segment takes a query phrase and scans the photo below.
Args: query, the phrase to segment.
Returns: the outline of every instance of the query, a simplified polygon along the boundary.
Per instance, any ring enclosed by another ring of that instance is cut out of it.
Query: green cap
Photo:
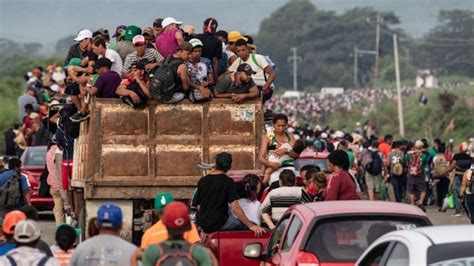
[[[134,25],[129,25],[125,30],[125,32],[124,39],[127,40],[131,41],[132,40],[134,36],[141,34],[141,28],[138,27]]]
[[[167,192],[163,192],[165,193],[160,193],[155,196],[154,205],[155,210],[162,214],[164,207],[175,200],[171,193]]]
[[[68,66],[67,64],[64,68],[66,69],[71,66],[79,66],[81,65],[81,61],[83,61],[79,58],[71,58],[68,64]]]

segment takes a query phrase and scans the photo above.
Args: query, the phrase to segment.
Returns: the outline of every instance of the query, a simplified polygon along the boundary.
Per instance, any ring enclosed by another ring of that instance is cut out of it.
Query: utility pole
[[[357,45],[355,45],[354,48],[354,84],[355,88],[358,88],[358,54]]]
[[[293,47],[290,49],[293,53],[293,55],[287,58],[289,62],[293,61],[293,90],[296,91],[298,90],[297,79],[297,67],[298,63],[302,62],[302,58],[298,56],[297,55],[297,47]]]
[[[378,73],[379,59],[380,39],[380,34],[381,18],[379,12],[377,15],[376,28],[375,53],[376,51],[375,58],[374,78],[373,85],[374,89],[376,89],[378,85]]]
[[[401,138],[405,136],[404,121],[402,103],[401,93],[400,74],[399,63],[398,48],[398,44],[397,35],[393,33],[394,58],[395,60],[395,66],[396,82],[397,88],[398,108],[399,126]]]

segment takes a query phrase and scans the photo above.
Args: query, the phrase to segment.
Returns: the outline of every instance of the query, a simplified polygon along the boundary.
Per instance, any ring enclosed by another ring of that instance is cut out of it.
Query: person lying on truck
[[[258,195],[261,188],[261,182],[259,177],[252,174],[248,174],[240,181],[236,183],[237,185],[238,202],[245,214],[251,222],[258,226],[262,225],[261,224],[261,213],[260,215],[261,204],[258,199]]]
[[[111,70],[112,63],[107,57],[102,57],[96,61],[94,67],[99,75],[93,86],[90,81],[88,82],[84,89],[88,97],[93,96],[100,98],[116,98],[118,97],[116,93],[117,87],[120,85],[121,81],[120,75],[115,72]],[[69,118],[72,122],[81,122],[86,120],[89,118],[88,105],[85,100],[80,111]]]
[[[189,41],[193,48],[189,59],[186,63],[187,68],[190,81],[190,85],[193,90],[189,94],[189,98],[191,102],[195,102],[205,100],[210,98],[211,94],[209,87],[214,84],[214,74],[211,61],[207,58],[201,57],[203,46],[202,41],[196,38],[194,38]]]
[[[215,160],[215,168],[210,173],[199,180],[194,198],[194,203],[198,205],[198,212],[197,223],[205,233],[211,233],[217,231],[233,230],[249,228],[258,237],[266,231],[264,229],[252,223],[245,214],[238,202],[238,198],[234,181],[225,174],[231,169],[232,161],[232,157],[230,153],[223,152],[216,155]]]
[[[174,198],[171,193],[167,192],[163,192],[165,193],[160,193],[155,196],[153,214],[160,219],[160,220],[151,227],[145,231],[141,241],[141,248],[145,249],[151,245],[160,243],[167,240],[169,237],[168,232],[164,224],[162,219],[163,213],[164,208],[174,201]],[[183,233],[184,240],[190,243],[196,243],[200,241],[199,234],[195,225],[191,223],[191,228]]]
[[[133,62],[131,66],[132,71],[130,76],[122,81],[117,89],[116,94],[120,96],[124,102],[134,108],[144,106],[149,98],[150,98],[149,81],[148,77],[145,74],[145,63],[141,61]]]
[[[244,63],[238,67],[235,73],[231,73],[227,75],[222,79],[218,81],[215,87],[215,92],[214,96],[217,98],[230,98],[236,103],[241,103],[247,100],[254,99],[260,97],[260,93],[256,85],[253,80],[251,75],[255,73],[249,65]]]
[[[211,251],[205,247],[197,243],[190,243],[184,239],[184,233],[191,229],[191,222],[188,215],[189,211],[186,205],[181,202],[173,202],[164,208],[162,220],[169,236],[166,241],[148,247],[141,256],[141,261],[143,266],[165,265],[187,265],[210,266],[216,266],[219,264]],[[137,260],[140,256],[140,253],[135,253],[130,260],[130,265],[134,266],[137,265]]]
[[[267,226],[271,229],[275,228],[275,223],[277,223],[286,210],[292,205],[301,203],[302,193],[301,187],[295,187],[296,177],[293,171],[287,169],[282,171],[280,175],[279,184],[281,186],[269,192],[262,204],[261,209],[261,213],[263,221],[267,224]]]

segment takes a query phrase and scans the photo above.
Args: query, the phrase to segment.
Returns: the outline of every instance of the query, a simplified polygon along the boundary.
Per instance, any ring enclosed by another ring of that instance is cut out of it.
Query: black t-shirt
[[[197,190],[194,199],[195,204],[200,206],[199,210],[197,223],[202,228],[204,232],[209,233],[217,231],[226,223],[229,213],[229,203],[230,203],[238,199],[236,191],[236,186],[233,179],[224,174],[218,174],[216,175],[209,175],[202,177],[198,183]]]
[[[456,161],[456,171],[464,172],[465,171],[469,169],[471,165],[471,156],[466,153],[458,153],[454,155],[452,159],[454,161]]]
[[[203,44],[202,52],[201,56],[210,59],[212,63],[212,58],[222,58],[222,42],[215,36],[208,33],[204,33],[197,35],[197,38],[201,40]]]

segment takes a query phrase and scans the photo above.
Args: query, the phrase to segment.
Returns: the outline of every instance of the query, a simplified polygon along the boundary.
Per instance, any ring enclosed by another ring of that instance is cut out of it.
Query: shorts
[[[366,173],[366,179],[367,191],[372,191],[376,193],[379,193],[382,180],[382,177],[379,175],[372,175],[368,173]]]
[[[423,177],[416,177],[408,176],[407,179],[407,189],[408,193],[413,194],[414,194],[417,192],[425,192],[426,190],[426,185],[425,181]]]
[[[78,83],[74,82],[67,85],[65,89],[65,94],[72,96],[75,96],[80,95],[80,88]]]
[[[73,161],[71,160],[63,160],[62,164],[62,168],[61,172],[62,176],[62,189],[65,190],[69,190],[70,188],[70,178],[72,178],[73,165]]]

